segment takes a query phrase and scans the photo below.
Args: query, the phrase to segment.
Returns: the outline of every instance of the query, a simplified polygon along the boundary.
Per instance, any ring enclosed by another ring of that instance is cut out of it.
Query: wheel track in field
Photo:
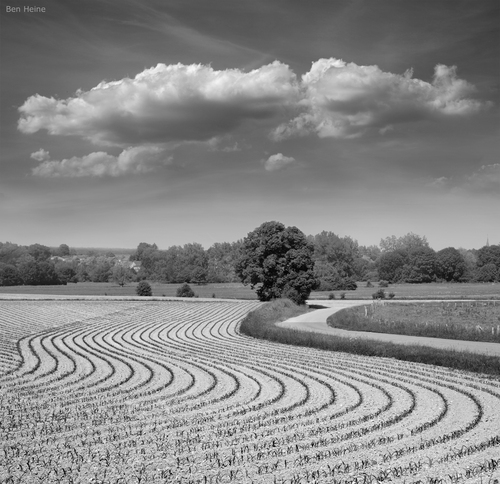
[[[96,456],[112,443],[114,460],[126,466],[120,452],[131,452],[135,456],[143,448],[149,451],[148,458],[164,466],[170,482],[176,482],[173,471],[188,472],[194,465],[193,455],[205,466],[206,475],[232,475],[236,482],[244,477],[239,468],[243,465],[258,482],[309,475],[311,482],[332,482],[332,471],[342,479],[355,469],[381,478],[406,479],[410,474],[431,475],[433,468],[415,467],[416,458],[430,449],[435,455],[434,470],[447,468],[448,462],[462,462],[462,467],[478,465],[478,455],[491,456],[489,450],[500,444],[489,445],[500,430],[500,423],[490,409],[499,404],[498,382],[449,371],[376,358],[370,359],[257,341],[238,334],[237,323],[251,304],[238,308],[236,303],[203,310],[193,302],[187,313],[181,304],[170,310],[167,322],[153,322],[166,314],[162,305],[151,305],[138,309],[133,319],[128,308],[105,316],[97,316],[83,325],[77,323],[25,338],[22,346],[24,362],[2,379],[2,399],[6,389],[22,399],[36,391],[41,416],[49,417],[51,398],[66,389],[60,406],[81,424],[74,429],[44,428],[48,449],[68,445],[69,438],[82,442],[91,421]],[[29,448],[28,430],[10,433],[22,448]],[[475,442],[469,453],[456,451],[457,443],[464,442],[466,436]],[[140,431],[149,437],[139,447],[131,446]],[[105,422],[110,409],[116,409],[116,422]],[[105,361],[110,371],[99,373],[98,367]],[[467,419],[459,416],[458,407],[466,408]],[[116,403],[126,395],[132,399],[128,404]],[[77,457],[66,456],[60,463],[74,462]],[[432,401],[436,409],[430,411],[427,402]],[[116,375],[116,367],[122,368],[121,375]],[[81,414],[86,406],[89,415]],[[334,471],[325,468],[332,463]],[[344,467],[336,467],[344,459]],[[131,420],[120,422],[127,415]],[[29,405],[18,409],[28,411]]]

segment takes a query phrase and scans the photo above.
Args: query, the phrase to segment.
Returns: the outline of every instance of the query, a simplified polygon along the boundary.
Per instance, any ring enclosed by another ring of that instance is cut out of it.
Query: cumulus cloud
[[[471,174],[461,177],[441,177],[433,180],[427,185],[432,188],[440,190],[449,190],[463,192],[471,192],[476,194],[481,193],[492,194],[500,196],[500,164],[493,164],[489,165],[484,165],[477,171]]]
[[[432,83],[413,78],[413,73],[411,69],[400,75],[382,71],[378,66],[360,66],[337,59],[332,58],[318,60],[312,64],[311,70],[302,76],[301,87],[303,96],[300,104],[304,111],[288,122],[281,124],[272,132],[271,137],[276,140],[316,133],[319,137],[352,138],[360,136],[371,127],[377,128],[383,135],[396,124],[439,116],[468,115],[476,112],[483,106],[480,102],[466,97],[474,91],[474,86],[457,77],[456,67],[436,66]]]
[[[273,117],[280,113],[283,107],[295,102],[298,96],[298,86],[295,75],[286,65],[276,61],[249,72],[244,72],[238,69],[214,70],[211,66],[178,64],[174,65],[159,64],[138,74],[132,79],[127,78],[117,81],[101,83],[89,91],[78,91],[75,97],[62,100],[36,95],[29,97],[19,109],[21,116],[17,127],[24,133],[34,133],[40,130],[46,130],[53,135],[76,135],[90,140],[97,144],[125,146],[146,143],[163,143],[175,141],[205,141],[215,136],[227,134],[246,121],[256,121]]]
[[[296,161],[293,157],[289,157],[285,156],[281,153],[279,153],[270,156],[267,160],[263,160],[264,167],[268,171],[275,171],[280,170],[292,164]]]
[[[297,113],[293,118],[277,127],[272,134],[273,139],[279,140],[292,136],[314,133],[321,137],[357,137],[370,127],[377,127],[383,134],[390,125],[437,115],[449,116],[470,114],[478,111],[483,105],[478,101],[466,97],[475,90],[471,84],[458,78],[455,66],[436,65],[432,83],[413,78],[412,69],[401,75],[382,71],[378,66],[361,66],[334,58],[317,60],[300,81],[287,65],[277,61],[248,72],[237,69],[216,70],[206,65],[161,64],[137,74],[135,78],[101,83],[89,91],[78,91],[74,97],[62,100],[37,94],[28,98],[19,109],[21,116],[17,126],[23,133],[34,133],[43,129],[54,135],[75,135],[89,139],[98,144],[127,146],[148,143],[162,143],[174,141],[206,141],[216,136],[226,135],[245,122],[272,119],[289,111]]]
[[[475,88],[466,81],[458,78],[455,67],[437,65],[431,82],[414,79],[411,69],[401,75],[383,71],[377,66],[362,66],[331,58],[314,61],[310,70],[299,79],[288,66],[278,61],[247,72],[237,69],[214,70],[210,65],[159,64],[138,74],[133,78],[102,82],[89,91],[79,91],[69,99],[58,99],[37,94],[29,97],[19,109],[18,130],[28,134],[44,130],[52,135],[81,137],[101,146],[120,146],[124,151],[116,157],[99,150],[85,156],[53,161],[43,148],[30,156],[41,163],[33,172],[39,176],[116,176],[127,173],[138,173],[150,170],[164,154],[165,147],[202,141],[211,150],[237,151],[243,148],[233,137],[239,126],[258,126],[277,142],[294,136],[315,135],[319,137],[355,138],[372,128],[382,136],[396,129],[400,123],[438,117],[465,116],[475,113],[488,104],[470,98]],[[266,169],[275,170],[287,165],[286,157],[270,159],[265,161]],[[234,143],[221,147],[221,141],[229,139]]]
[[[41,149],[31,154],[30,157],[35,160],[40,162],[49,160],[50,158],[49,152],[43,149]]]
[[[49,153],[43,150],[33,153],[31,157],[40,161],[41,153],[43,151],[43,162],[32,170],[33,174],[40,177],[93,177],[112,176],[114,177],[129,174],[145,173],[153,170],[160,164],[170,163],[173,160],[161,148],[153,146],[151,147],[133,147],[123,150],[117,157],[101,151],[91,153],[82,157],[73,157],[69,159],[57,160],[50,160]]]

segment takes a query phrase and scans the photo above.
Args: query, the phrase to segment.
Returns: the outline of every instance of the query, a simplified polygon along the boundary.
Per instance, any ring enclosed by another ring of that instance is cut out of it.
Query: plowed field
[[[0,301],[0,483],[184,483],[407,483],[493,483],[500,478],[500,379],[383,358],[371,358],[289,346],[257,340],[238,334],[239,321],[261,303],[248,301],[59,301]]]

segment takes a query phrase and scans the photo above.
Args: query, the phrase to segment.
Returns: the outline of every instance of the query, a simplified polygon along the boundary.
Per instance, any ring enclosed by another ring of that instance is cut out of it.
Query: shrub
[[[374,271],[367,272],[364,277],[363,280],[368,281],[375,281],[380,279],[378,272],[379,271],[374,270]]]
[[[305,302],[304,295],[300,294],[298,290],[296,288],[287,286],[288,287],[285,287],[282,293],[282,298],[291,300],[293,302],[298,305],[302,305],[306,303]]]
[[[372,298],[375,299],[385,299],[386,296],[384,291],[383,289],[379,289],[379,290],[372,294]]]
[[[216,297],[215,293],[212,293],[212,298],[216,298]]]
[[[281,341],[275,336],[280,333],[285,329],[275,326],[275,322],[283,321],[308,311],[307,306],[299,306],[287,299],[276,299],[263,305],[248,314],[241,323],[240,330],[243,334],[263,339],[267,339]],[[302,333],[292,330],[285,330],[295,335]]]
[[[368,281],[365,287],[371,288],[372,286],[373,288],[373,283],[372,285],[371,281]]]
[[[151,287],[149,283],[145,281],[140,281],[137,286],[136,289],[136,294],[139,296],[152,296],[152,291]]]
[[[389,282],[385,280],[380,280],[379,283],[379,287],[387,287],[389,286]]]
[[[330,300],[334,300],[335,299],[335,295],[334,293],[330,293],[328,296],[329,301]]]
[[[391,300],[392,299],[395,297],[395,293],[393,292],[389,292],[388,296]]]
[[[348,290],[355,290],[357,289],[357,285],[353,278],[352,278],[349,277],[344,280],[343,288],[341,289]]]
[[[346,294],[347,293],[344,292],[340,293],[340,299],[345,299]]]
[[[187,283],[185,283],[177,289],[176,296],[179,297],[195,297],[195,293]]]

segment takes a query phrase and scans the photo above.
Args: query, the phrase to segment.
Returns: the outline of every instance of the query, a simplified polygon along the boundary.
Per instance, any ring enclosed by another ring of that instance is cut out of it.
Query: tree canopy
[[[437,252],[436,255],[437,271],[438,277],[446,281],[453,281],[457,282],[461,280],[466,271],[466,264],[463,256],[458,250],[452,247],[448,247]]]
[[[242,244],[240,257],[236,264],[235,271],[245,285],[250,284],[253,290],[257,285],[257,295],[262,302],[282,297],[287,297],[299,304],[303,304],[309,296],[310,292],[318,286],[318,281],[314,273],[313,245],[307,241],[306,236],[296,227],[286,227],[278,221],[266,222],[247,235]]]
[[[399,238],[393,235],[380,240],[380,247],[383,252],[393,251],[400,250],[405,250],[407,251],[423,247],[429,247],[428,241],[425,236],[420,236],[411,232]]]

